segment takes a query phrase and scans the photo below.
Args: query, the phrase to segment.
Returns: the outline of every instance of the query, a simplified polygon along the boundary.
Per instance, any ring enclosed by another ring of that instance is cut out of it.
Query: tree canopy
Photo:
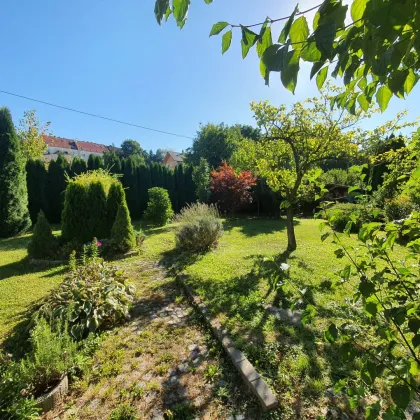
[[[347,89],[333,98],[331,103],[355,113],[358,107],[367,110],[371,102],[376,100],[382,111],[386,109],[392,96],[403,98],[410,93],[420,76],[420,0],[352,0],[350,7],[341,0],[326,0],[306,10],[300,10],[297,5],[290,15],[276,18],[267,18],[251,25],[246,25],[222,21],[214,24],[210,32],[210,36],[222,34],[222,53],[226,52],[231,46],[234,30],[239,32],[243,59],[247,56],[250,50],[255,46],[260,63],[260,73],[268,85],[271,72],[279,73],[283,85],[290,91],[295,92],[301,62],[308,62],[312,64],[310,78],[316,77],[317,87],[321,89],[329,73],[334,78],[341,77]],[[181,29],[185,25],[191,0],[156,0],[154,11],[158,24],[172,15]],[[279,36],[273,38],[274,32],[278,25],[283,25]],[[316,11],[313,21],[308,23],[307,13]],[[214,0],[204,0],[208,5]]]

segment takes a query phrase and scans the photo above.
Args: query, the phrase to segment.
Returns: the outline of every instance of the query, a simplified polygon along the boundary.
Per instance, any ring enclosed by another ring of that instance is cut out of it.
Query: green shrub
[[[340,232],[344,231],[348,222],[353,221],[351,232],[358,232],[362,225],[362,224],[374,221],[383,221],[383,214],[381,210],[361,204],[349,203],[338,203],[329,208],[326,213],[327,218],[330,222],[333,229]]]
[[[176,235],[176,243],[178,248],[189,251],[198,252],[207,250],[217,245],[217,241],[223,233],[223,228],[217,208],[212,205],[208,205],[201,203],[198,203],[184,207],[176,218],[179,225]]]
[[[321,175],[319,179],[322,183],[326,184],[330,184],[350,186],[354,186],[359,184],[359,176],[357,173],[348,171],[341,169],[332,169],[325,172]]]
[[[397,197],[389,200],[385,200],[384,210],[387,220],[390,221],[405,219],[414,211],[416,207],[409,197],[401,195]]]
[[[64,241],[76,240],[80,243],[85,243],[92,240],[93,236],[102,239],[109,236],[109,221],[107,213],[108,209],[108,198],[112,185],[120,183],[115,176],[101,169],[80,174],[69,181],[65,193],[65,197],[64,208],[62,216],[62,235]]]
[[[107,201],[107,221],[109,232],[108,236],[110,235],[112,227],[116,219],[119,206],[126,202],[125,192],[121,183],[120,182],[116,182],[111,185],[109,191]]]
[[[21,147],[20,140],[16,134],[9,108],[4,107],[0,109],[0,237],[11,237],[27,230],[31,225],[28,209],[28,202],[26,178],[25,163],[25,159]]]
[[[135,287],[122,270],[107,264],[98,258],[88,260],[86,265],[78,266],[67,274],[63,282],[56,290],[52,291],[45,304],[41,307],[40,312],[47,315],[52,314],[53,319],[68,319],[71,335],[77,339],[87,336],[89,332],[99,332],[113,327],[127,318],[129,314],[129,310],[135,293]]]
[[[136,238],[136,245],[139,249],[142,246],[146,238],[146,233],[145,235],[144,231],[140,230],[141,231],[136,232],[135,236]]]
[[[173,216],[173,212],[171,202],[169,196],[168,191],[162,188],[155,187],[148,190],[149,199],[146,211],[145,210],[144,218],[149,221],[158,226],[163,226],[170,221]]]
[[[58,247],[58,241],[54,235],[53,235],[51,227],[48,222],[42,210],[40,210],[38,214],[37,221],[35,225],[33,230],[33,234],[30,242],[28,246],[28,253],[30,257],[35,258],[41,259],[45,258],[46,259],[51,258],[57,253]]]
[[[38,214],[40,210],[45,211],[47,206],[46,201],[46,196],[45,185],[47,173],[44,161],[38,160],[30,160],[26,163],[28,199],[28,207],[32,223],[36,223]]]
[[[110,416],[110,420],[135,420],[137,419],[135,407],[132,406],[127,403],[121,403],[117,408],[113,410]]]
[[[115,251],[124,253],[132,249],[136,246],[136,239],[130,217],[129,211],[127,206],[124,202],[123,204],[119,206],[116,218],[111,231],[111,239],[112,247]]]
[[[58,383],[61,379],[74,365],[77,359],[77,343],[68,335],[67,327],[63,327],[62,323],[58,322],[53,329],[43,317],[37,319],[36,324],[32,331],[30,340],[32,348],[31,353],[26,358],[22,360],[19,366],[19,376],[27,391],[31,395],[36,395],[45,391],[50,387]]]

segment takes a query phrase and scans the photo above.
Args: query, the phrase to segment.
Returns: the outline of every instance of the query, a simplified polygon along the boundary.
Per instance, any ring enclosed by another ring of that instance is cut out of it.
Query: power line
[[[193,139],[193,137],[188,136],[174,133],[160,130],[140,125],[119,120],[95,114],[90,113],[59,105],[47,102],[17,94],[1,90],[0,89],[0,93],[2,93],[32,101],[46,105],[58,108],[77,113],[89,116],[122,124],[135,127],[142,129],[151,131],[182,138]]]

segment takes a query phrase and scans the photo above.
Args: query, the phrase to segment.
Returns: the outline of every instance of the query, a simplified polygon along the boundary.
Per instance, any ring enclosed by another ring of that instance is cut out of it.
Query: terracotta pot
[[[61,380],[52,390],[45,394],[41,396],[37,399],[37,407],[41,409],[43,413],[47,412],[54,409],[62,402],[64,397],[68,392],[68,378],[66,374]]]

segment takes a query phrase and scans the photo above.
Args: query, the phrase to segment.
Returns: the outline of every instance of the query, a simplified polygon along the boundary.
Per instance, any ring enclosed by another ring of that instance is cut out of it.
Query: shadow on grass
[[[25,256],[23,259],[1,266],[0,267],[0,281],[5,280],[11,277],[25,275],[38,272],[47,271],[47,273],[41,277],[45,278],[52,277],[57,275],[62,274],[66,271],[66,266],[49,267],[47,261],[46,265],[33,265],[29,263],[29,259]]]
[[[286,220],[282,219],[267,219],[245,218],[228,218],[224,223],[224,230],[228,232],[231,230],[238,228],[243,234],[250,237],[284,231],[286,230]],[[294,223],[295,226],[299,224],[299,220],[295,220]]]
[[[19,236],[0,240],[0,252],[5,251],[11,251],[15,250],[26,249],[30,240],[31,236],[26,235],[24,236]]]

